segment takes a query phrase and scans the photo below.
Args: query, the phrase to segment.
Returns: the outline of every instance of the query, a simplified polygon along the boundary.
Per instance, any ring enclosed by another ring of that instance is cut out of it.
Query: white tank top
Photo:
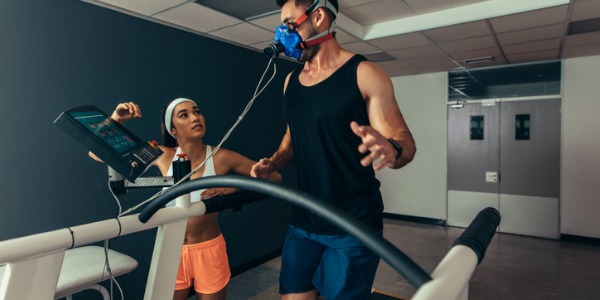
[[[212,176],[216,175],[213,161],[213,157],[209,158],[204,165],[204,172],[202,177]],[[204,189],[200,190],[191,192],[191,203],[197,202],[201,200],[200,196]],[[172,161],[176,161],[178,158],[178,154],[182,153],[181,149],[182,148],[178,147]],[[173,168],[172,163],[169,168],[166,176],[173,176]],[[206,145],[206,155],[211,154],[211,146]],[[175,205],[175,199],[166,204],[166,207],[173,206]]]

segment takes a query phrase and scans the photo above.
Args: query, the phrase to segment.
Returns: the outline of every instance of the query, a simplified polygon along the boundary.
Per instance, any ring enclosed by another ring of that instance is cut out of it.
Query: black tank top
[[[362,140],[353,133],[350,127],[351,120],[361,125],[370,125],[366,109],[366,103],[358,87],[357,80],[357,68],[359,63],[366,60],[362,55],[355,55],[325,80],[312,86],[303,86],[298,78],[302,68],[298,68],[291,74],[284,97],[284,108],[291,135],[294,161],[300,190],[308,193],[347,212],[373,229],[380,231],[383,227],[382,221],[383,203],[379,189],[380,183],[376,178],[372,167],[363,167],[359,161],[365,156],[357,150]],[[313,233],[331,235],[346,234],[339,229],[315,214],[299,208],[295,208],[291,224]]]

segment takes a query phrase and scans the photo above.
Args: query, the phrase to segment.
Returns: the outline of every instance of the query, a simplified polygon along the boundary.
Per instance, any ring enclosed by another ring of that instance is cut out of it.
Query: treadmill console
[[[90,151],[96,155],[126,179],[132,182],[150,167],[155,160],[163,153],[157,146],[155,142],[142,141],[129,131],[122,125],[111,118],[95,106],[88,105],[73,108],[63,112],[53,123],[58,126],[82,144]]]

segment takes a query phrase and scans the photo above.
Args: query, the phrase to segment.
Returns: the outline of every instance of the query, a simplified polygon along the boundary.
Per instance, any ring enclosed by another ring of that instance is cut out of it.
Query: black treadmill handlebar
[[[221,175],[202,178],[182,183],[168,190],[148,204],[137,217],[144,224],[160,209],[168,202],[184,194],[201,189],[217,187],[233,187],[260,193],[287,201],[297,206],[310,211],[319,215],[347,233],[355,237],[373,252],[378,255],[403,276],[413,287],[418,288],[425,283],[431,280],[431,276],[405,254],[374,231],[345,212],[331,205],[321,202],[311,195],[290,189],[268,181],[237,175]]]
[[[496,229],[500,223],[501,217],[497,209],[491,207],[487,207],[479,212],[475,218],[465,230],[460,237],[455,240],[454,245],[463,245],[472,249],[478,257],[478,263],[480,263],[483,259],[488,246],[496,231]]]

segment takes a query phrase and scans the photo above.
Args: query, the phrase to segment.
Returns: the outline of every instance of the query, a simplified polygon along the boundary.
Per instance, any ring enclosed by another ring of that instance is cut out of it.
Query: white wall
[[[382,184],[381,190],[384,198],[385,212],[389,213],[447,220],[447,109],[446,105],[447,93],[447,73],[428,74],[392,78],[397,101],[414,136],[417,144],[417,155],[412,163],[400,170],[383,169],[377,175]],[[562,101],[560,207],[560,233],[595,238],[600,238],[600,79],[600,56],[582,57],[563,60],[562,91],[563,97]]]
[[[396,98],[402,112],[415,139],[417,147],[417,153],[415,159],[407,166],[399,170],[383,169],[376,174],[382,184],[381,189],[384,198],[385,212],[390,213],[446,220],[447,212],[447,118],[447,73],[444,72],[392,78]]]
[[[563,72],[562,141],[561,184],[561,233],[589,237],[600,238],[600,79],[600,55],[582,58],[566,59],[563,65]]]

